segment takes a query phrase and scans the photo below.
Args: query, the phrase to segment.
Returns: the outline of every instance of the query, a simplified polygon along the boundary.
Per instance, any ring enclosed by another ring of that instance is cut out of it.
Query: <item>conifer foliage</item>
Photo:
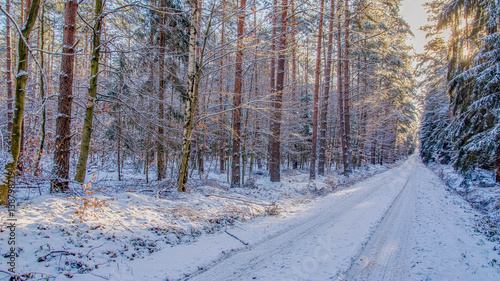
[[[430,69],[434,69],[435,77],[441,78],[428,78],[427,97],[422,129],[422,158],[426,161],[433,160],[446,161],[451,160],[455,167],[463,172],[470,171],[476,167],[496,171],[496,181],[500,182],[500,39],[498,32],[499,16],[498,2],[493,0],[477,1],[454,1],[434,1],[428,5],[430,11],[438,19],[437,29],[428,28],[429,36],[436,36],[439,30],[449,29],[451,36],[447,43],[437,36],[428,45],[428,60],[441,63],[431,63]]]

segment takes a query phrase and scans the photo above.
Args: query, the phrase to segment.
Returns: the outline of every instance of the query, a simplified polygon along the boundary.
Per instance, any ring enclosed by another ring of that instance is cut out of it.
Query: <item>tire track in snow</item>
[[[352,263],[348,270],[338,279],[345,280],[405,280],[410,265],[407,260],[407,255],[412,225],[414,219],[419,175],[421,171],[417,168],[415,159],[412,160],[414,167],[405,185],[384,216],[382,220],[373,233],[357,257],[353,259]]]
[[[338,222],[345,225],[345,221],[351,219],[353,211],[359,212],[358,216],[377,199],[381,198],[388,201],[389,206],[401,192],[409,174],[409,170],[407,166],[412,164],[408,161],[399,167],[395,168],[357,184],[351,187],[352,191],[339,202],[335,201],[331,204],[327,204],[312,215],[303,218],[293,225],[268,237],[264,240],[236,250],[206,266],[202,270],[189,274],[184,280],[249,280],[259,277],[259,271],[266,280],[271,280],[269,274],[274,274],[276,278],[284,278],[281,280],[308,280],[312,271],[303,265],[309,262],[311,267],[326,260],[317,259],[317,252],[312,254],[311,250],[318,249],[318,241],[330,232],[332,236],[338,237],[334,232],[343,230],[335,227]],[[330,258],[345,245],[338,245],[334,246],[323,246],[320,250],[325,258]],[[359,246],[344,239],[351,251],[355,251]],[[320,273],[333,279],[335,272],[327,271]],[[301,259],[297,261],[297,253],[304,253]],[[349,259],[355,252],[347,257],[339,257]],[[388,189],[392,190],[388,196]],[[388,188],[387,183],[392,183]]]

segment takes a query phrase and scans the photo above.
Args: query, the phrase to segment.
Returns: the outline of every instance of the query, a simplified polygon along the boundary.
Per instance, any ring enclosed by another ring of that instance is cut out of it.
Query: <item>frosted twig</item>
[[[109,280],[109,278],[99,275],[92,273],[91,272],[92,275],[102,278],[106,280]]]
[[[234,238],[239,241],[246,246],[250,244],[249,243],[245,242],[239,238],[232,234],[228,232],[227,231],[226,229],[225,232],[226,233],[230,236]]]
[[[7,274],[11,276],[11,279],[9,280],[18,280],[25,281],[25,279],[23,279],[18,275],[13,274],[7,271],[1,270],[0,271],[2,273],[3,273]]]
[[[101,247],[106,244],[104,243],[96,247],[91,248],[86,255],[88,258],[88,256],[92,250],[93,250]]]

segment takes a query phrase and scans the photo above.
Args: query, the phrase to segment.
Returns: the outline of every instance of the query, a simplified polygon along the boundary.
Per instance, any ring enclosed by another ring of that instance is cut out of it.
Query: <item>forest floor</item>
[[[305,173],[285,171],[281,183],[270,183],[266,177],[257,175],[241,188],[228,188],[224,175],[212,174],[205,179],[193,180],[188,193],[180,194],[166,187],[168,182],[146,185],[119,185],[96,174],[95,181],[84,190],[75,191],[75,198],[69,199],[60,195],[45,195],[32,198],[26,189],[18,190],[20,201],[17,212],[16,244],[17,248],[16,273],[27,278],[57,280],[139,280],[499,280],[499,242],[483,233],[481,214],[448,187],[414,155],[407,161],[394,167],[372,166],[359,171],[349,179],[335,174],[310,181]],[[10,230],[4,224],[0,230],[0,255],[8,256],[7,240]],[[7,258],[0,258],[0,269],[8,268]],[[1,211],[0,221],[5,222],[6,211]]]
[[[310,182],[307,171],[283,170],[281,183],[271,183],[266,172],[255,170],[241,188],[229,188],[226,174],[210,172],[201,177],[195,173],[191,178],[186,193],[177,193],[174,179],[146,182],[143,173],[130,161],[124,168],[121,182],[114,167],[102,168],[90,167],[89,177],[92,181],[83,186],[71,182],[69,194],[50,194],[48,182],[31,178],[28,172],[16,182],[17,209],[14,216],[17,220],[15,229],[16,255],[15,273],[26,278],[57,280],[104,280],[124,280],[119,275],[128,276],[138,260],[150,257],[153,253],[166,251],[192,244],[203,237],[218,233],[229,233],[228,227],[243,225],[255,218],[275,216],[303,208],[310,202],[392,167],[388,165],[372,165],[357,170],[349,178],[333,173]],[[9,237],[12,232],[8,225],[6,208],[0,207],[0,257],[0,280],[8,275],[7,271],[10,252]]]

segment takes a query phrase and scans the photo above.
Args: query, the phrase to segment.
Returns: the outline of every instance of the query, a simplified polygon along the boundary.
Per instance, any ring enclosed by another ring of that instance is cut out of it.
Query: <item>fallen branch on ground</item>
[[[46,255],[38,258],[38,262],[46,261],[48,257],[53,255],[55,254],[68,255],[77,256],[75,255],[77,254],[66,251],[59,250],[61,251],[53,251]]]
[[[226,229],[225,232],[226,233],[240,242],[246,246],[250,243],[245,242],[234,235],[228,232],[227,231]]]

